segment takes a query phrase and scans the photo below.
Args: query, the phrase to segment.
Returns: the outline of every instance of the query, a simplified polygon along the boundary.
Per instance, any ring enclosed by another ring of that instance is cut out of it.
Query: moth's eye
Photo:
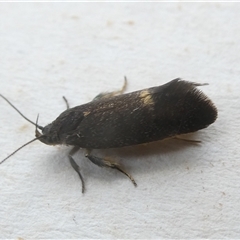
[[[52,126],[52,124],[49,124],[43,128],[42,133],[43,135],[47,135],[50,131]]]

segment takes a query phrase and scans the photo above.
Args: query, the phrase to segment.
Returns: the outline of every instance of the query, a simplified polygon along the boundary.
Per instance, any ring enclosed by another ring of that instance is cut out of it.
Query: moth
[[[85,157],[98,166],[116,169],[126,175],[136,187],[137,184],[130,174],[125,171],[123,167],[113,160],[107,158],[95,156],[92,152],[93,149],[99,149],[118,148],[152,142],[189,133],[194,132],[207,127],[215,121],[217,117],[217,109],[210,99],[196,87],[206,85],[182,80],[179,78],[173,80],[163,85],[123,94],[127,81],[125,77],[125,82],[123,88],[118,91],[98,94],[91,102],[71,108],[70,108],[66,99],[67,109],[63,112],[51,123],[43,127],[25,117],[17,108],[2,95],[0,95],[6,101],[28,121],[36,127],[34,139],[20,147],[7,157],[0,162],[1,164],[18,151],[25,146],[36,140],[38,140],[48,145],[67,145],[73,147],[68,155],[71,165],[80,177],[82,184],[82,193],[85,189],[84,181],[79,167],[72,156],[81,148],[86,149]]]

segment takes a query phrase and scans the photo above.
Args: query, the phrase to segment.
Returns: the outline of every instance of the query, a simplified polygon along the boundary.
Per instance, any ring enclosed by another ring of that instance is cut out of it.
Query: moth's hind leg
[[[110,92],[106,92],[98,94],[92,101],[94,101],[106,98],[112,97],[114,96],[123,94],[125,92],[127,85],[127,79],[125,75],[124,79],[124,83],[121,89],[117,91]],[[70,108],[69,103],[65,96],[63,96],[63,99],[66,105],[67,110],[68,109]]]
[[[132,182],[136,188],[137,185],[135,181],[132,176],[125,171],[119,164],[115,162],[111,159],[107,158],[103,158],[97,157],[91,154],[90,155],[90,150],[87,150],[87,152],[85,156],[86,157],[93,163],[100,167],[106,167],[115,169],[126,175]]]
[[[111,97],[123,94],[126,89],[127,85],[127,79],[125,75],[124,79],[124,83],[121,89],[117,91],[109,92],[104,92],[97,95],[93,100],[94,101],[102,99]]]
[[[176,137],[173,137],[173,139],[179,140],[187,142],[196,143],[201,143],[201,141],[199,140],[186,139],[178,136],[174,136]]]
[[[64,95],[63,97],[63,101],[64,99],[67,109],[71,108],[70,107],[68,101]]]

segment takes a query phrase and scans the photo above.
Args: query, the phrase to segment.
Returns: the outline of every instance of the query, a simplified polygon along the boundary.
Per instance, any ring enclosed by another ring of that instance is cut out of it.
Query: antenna
[[[12,107],[25,119],[36,127],[36,131],[35,129],[36,134],[36,138],[33,139],[23,145],[17,149],[1,161],[0,160],[0,164],[2,164],[4,162],[13,155],[24,147],[33,142],[41,138],[42,134],[37,130],[37,128],[41,130],[43,129],[43,127],[39,125],[38,124],[39,113],[37,116],[36,123],[34,123],[34,122],[30,120],[21,113],[10,101],[1,94],[0,95],[11,107]]]
[[[41,136],[36,138],[35,138],[28,142],[23,145],[17,149],[9,155],[4,159],[1,161],[0,160],[0,165],[13,155],[21,149],[27,145],[39,139]]]
[[[22,114],[9,100],[1,94],[0,95],[11,107],[12,107],[26,120],[35,126],[39,129],[42,130],[43,128],[43,127],[39,125],[36,123],[35,123]]]

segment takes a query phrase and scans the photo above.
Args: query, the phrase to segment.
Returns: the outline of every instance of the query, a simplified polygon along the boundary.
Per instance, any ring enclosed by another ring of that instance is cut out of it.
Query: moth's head
[[[52,122],[41,129],[39,129],[43,132],[41,134],[37,127],[35,133],[36,138],[42,142],[48,145],[55,145],[60,143],[58,133],[57,135],[57,131],[54,130],[54,126]]]
[[[18,110],[8,99],[1,94],[0,95],[1,99],[2,98],[13,108],[26,120],[35,126],[35,132],[36,138],[35,138],[24,144],[9,155],[7,157],[0,161],[0,165],[13,155],[24,147],[37,140],[39,140],[44,143],[50,145],[55,145],[60,143],[59,140],[59,138],[56,129],[55,130],[52,123],[47,125],[48,126],[43,127],[39,125],[38,124],[38,116],[36,122],[36,123],[32,121],[29,119]]]

